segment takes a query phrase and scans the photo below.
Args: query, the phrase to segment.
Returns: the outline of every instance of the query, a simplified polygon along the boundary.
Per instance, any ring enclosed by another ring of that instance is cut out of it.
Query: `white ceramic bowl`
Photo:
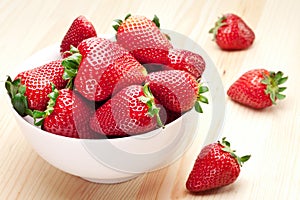
[[[212,62],[205,52],[194,42],[182,35],[170,31],[166,31],[171,36],[173,45],[178,48],[188,49],[201,54],[206,61],[207,67],[203,77],[210,89],[210,93],[206,94],[209,98],[210,104],[203,107],[205,114],[200,114],[193,110],[190,111],[178,119],[169,124],[163,129],[158,129],[144,134],[122,138],[110,139],[78,139],[59,136],[42,130],[32,125],[32,120],[29,116],[23,118],[17,114],[10,103],[10,99],[7,98],[16,120],[23,134],[38,154],[52,165],[63,171],[93,182],[104,183],[114,183],[126,181],[146,172],[157,170],[170,164],[181,157],[197,136],[199,133],[203,139],[203,144],[209,143],[214,141],[218,138],[224,117],[224,95],[222,83]],[[13,77],[19,72],[44,64],[60,57],[59,52],[59,44],[54,44],[36,53],[29,58],[10,75]],[[110,36],[104,35],[99,37],[113,38]]]

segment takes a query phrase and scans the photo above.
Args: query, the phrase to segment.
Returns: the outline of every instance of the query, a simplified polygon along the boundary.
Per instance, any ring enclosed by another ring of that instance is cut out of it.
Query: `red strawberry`
[[[228,95],[232,100],[242,104],[256,109],[260,109],[268,107],[274,105],[277,99],[281,100],[285,98],[285,95],[279,93],[286,89],[286,87],[278,87],[286,81],[288,77],[284,77],[282,72],[275,73],[275,72],[268,71],[264,69],[255,69],[249,71],[245,73],[236,81],[231,85],[227,92]]]
[[[124,136],[140,134],[155,129],[158,125],[163,126],[159,116],[160,110],[158,106],[156,101],[150,92],[147,85],[143,86],[136,85],[132,85],[123,89],[110,99],[103,105],[98,109],[90,121],[90,127],[95,131],[101,134],[109,136]]]
[[[84,16],[79,16],[74,20],[63,39],[60,46],[60,51],[62,55],[67,51],[69,51],[71,46],[77,47],[82,40],[89,38],[98,36],[97,35],[95,29],[91,22],[87,20]]]
[[[148,63],[152,63],[167,64],[167,59],[168,51],[172,46],[167,37],[159,28],[159,20],[156,15],[152,21],[143,16],[131,16],[130,14],[126,16],[124,21],[120,20],[114,20],[118,23],[112,27],[118,32],[116,36],[117,40],[117,43],[121,45],[129,51],[140,63],[144,64]]]
[[[95,134],[89,127],[88,122],[90,117],[93,113],[93,111],[83,99],[77,94],[68,88],[64,89],[58,90],[53,87],[53,91],[49,95],[50,99],[46,112],[33,111],[33,116],[35,119],[35,125],[42,125],[42,129],[51,133],[63,136],[82,139],[87,138],[94,138],[99,134]],[[37,118],[42,118],[40,117],[44,118],[37,122]]]
[[[85,97],[90,100],[99,101],[108,99],[112,94],[129,85],[143,83],[147,74],[146,70],[129,52],[117,44],[106,39],[93,37],[85,40],[78,45],[78,50],[74,49],[72,50],[74,54],[63,61],[63,64],[66,69],[65,78],[69,78],[71,79],[76,76],[74,84],[77,90]]]
[[[56,60],[34,69],[23,72],[17,75],[13,82],[9,76],[6,82],[6,87],[9,94],[12,100],[12,104],[19,114],[23,116],[27,114],[31,114],[29,110],[38,110],[42,111],[46,109],[47,103],[49,99],[47,95],[52,92],[51,85],[52,82],[58,89],[64,88],[67,83],[62,77],[64,72],[64,68],[61,64],[61,60]]]
[[[186,188],[191,192],[199,192],[221,187],[228,185],[236,181],[240,173],[240,166],[250,158],[250,155],[239,157],[235,154],[235,151],[230,148],[230,143],[223,138],[222,142],[218,142],[210,144],[204,147],[201,151],[196,160],[192,170],[190,173],[186,183]]]
[[[167,119],[165,124],[168,124],[174,121],[183,115],[182,114],[182,113],[175,112],[168,110],[166,110]]]
[[[15,80],[20,79],[21,80],[25,80],[31,73],[40,68],[41,67],[37,67],[37,68],[32,69],[21,72],[18,74],[17,75],[14,79]]]
[[[167,70],[165,71],[160,71],[151,73],[147,76],[146,81],[149,85],[150,89],[154,96],[165,108],[173,112],[182,113],[191,109],[195,105],[196,111],[203,112],[200,106],[199,101],[206,103],[208,103],[208,101],[205,97],[200,94],[208,90],[208,88],[204,86],[200,87],[196,79],[192,75],[187,72],[178,70]]]
[[[208,32],[214,34],[214,39],[219,47],[222,49],[227,50],[240,50],[245,49],[251,46],[255,38],[255,35],[251,28],[238,16],[234,14],[227,14],[223,16],[215,23],[215,27]]]
[[[200,55],[190,51],[181,49],[170,49],[168,53],[168,60],[169,58],[167,65],[165,65],[165,69],[169,69],[182,70],[188,72],[193,75],[196,79],[200,78],[205,69],[205,63],[204,59]]]

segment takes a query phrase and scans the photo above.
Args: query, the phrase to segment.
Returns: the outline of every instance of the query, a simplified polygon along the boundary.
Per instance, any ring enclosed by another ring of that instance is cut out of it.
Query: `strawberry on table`
[[[195,53],[187,50],[181,49],[170,49],[168,53],[168,61],[166,65],[164,65],[164,69],[169,69],[182,70],[188,72],[193,75],[196,79],[199,79],[204,71],[206,65],[204,60],[201,55]]]
[[[209,90],[206,86],[201,86],[197,81],[194,76],[187,72],[179,70],[164,70],[166,71],[161,71],[149,73],[147,77],[145,82],[149,84],[150,89],[154,96],[165,108],[169,110],[174,112],[181,113],[185,112],[189,110],[195,106],[197,112],[202,112],[201,106],[199,102],[208,103],[207,97],[202,96],[202,92],[203,93]]]
[[[110,136],[117,136],[119,137],[139,134],[150,131],[156,128],[156,127],[163,126],[163,123],[160,118],[161,108],[159,104],[155,99],[151,93],[149,89],[147,83],[144,87],[139,85],[132,85],[124,88],[110,99],[103,105],[97,109],[95,113],[90,120],[90,127],[95,131],[103,135]]]
[[[40,126],[44,130],[54,134],[63,136],[68,137],[85,139],[88,138],[97,138],[98,134],[95,133],[90,129],[88,124],[90,116],[93,114],[93,110],[84,99],[77,94],[72,90],[68,88],[57,90],[52,84],[52,91],[49,95],[50,99],[48,103],[47,109],[43,112],[39,111],[33,111],[33,116],[35,120],[35,125]]]
[[[9,76],[5,84],[8,92],[12,100],[12,104],[18,113],[23,116],[27,114],[31,115],[30,110],[38,110],[43,111],[46,109],[47,103],[49,99],[48,95],[52,90],[51,83],[55,85],[59,89],[65,88],[67,81],[63,79],[64,68],[61,64],[62,60],[55,60],[57,61],[52,61],[46,64],[36,68],[23,72],[19,73],[13,81]]]
[[[117,43],[121,45],[129,51],[140,63],[145,64],[150,63],[167,64],[168,51],[173,47],[165,34],[161,32],[160,27],[159,20],[156,15],[153,20],[151,20],[143,16],[131,16],[130,14],[126,16],[124,21],[120,20],[121,19],[115,20],[118,23],[112,27],[117,31],[116,37],[117,39]]]
[[[83,16],[79,16],[73,21],[71,25],[63,39],[60,46],[60,51],[64,58],[65,57],[69,54],[63,54],[66,52],[70,50],[71,45],[75,47],[77,47],[81,41],[88,38],[97,36],[97,34],[91,22],[86,19],[87,18]]]
[[[240,166],[250,158],[250,154],[239,158],[235,153],[235,151],[230,148],[230,143],[223,138],[221,142],[212,143],[204,147],[201,151],[197,158],[186,182],[186,187],[188,191],[193,192],[200,192],[228,185],[236,181],[240,173]]]
[[[70,80],[70,82],[74,81],[75,88],[87,99],[95,101],[101,101],[106,100],[111,97],[112,94],[117,92],[128,85],[139,84],[143,83],[147,74],[146,69],[124,48],[112,41],[102,38],[93,37],[83,41],[78,45],[78,49],[72,47],[73,54],[64,60],[62,64],[66,67],[64,78]]]
[[[219,47],[224,50],[240,50],[249,48],[252,45],[255,38],[255,35],[253,31],[243,20],[243,19],[236,15],[231,13],[223,15],[220,19],[219,17],[218,21],[215,23],[215,27],[214,27],[208,32],[214,34],[214,39]]]
[[[227,94],[232,100],[249,107],[256,109],[262,109],[271,106],[276,103],[276,100],[281,100],[285,98],[285,95],[281,94],[287,87],[281,87],[279,86],[287,81],[288,77],[283,77],[283,73],[279,71],[277,73],[263,69],[253,69],[245,73],[232,84],[228,90]]]

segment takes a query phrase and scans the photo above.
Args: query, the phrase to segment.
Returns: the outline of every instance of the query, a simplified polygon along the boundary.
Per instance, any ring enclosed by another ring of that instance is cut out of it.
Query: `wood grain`
[[[232,102],[226,96],[226,118],[221,135],[227,137],[240,154],[252,154],[250,161],[243,166],[242,171],[236,183],[229,186],[200,195],[190,194],[185,189],[185,181],[203,142],[203,138],[197,138],[189,150],[185,153],[183,157],[166,168],[145,174],[133,180],[119,184],[108,185],[91,183],[74,176],[65,173],[53,167],[42,159],[29,145],[16,125],[5,98],[0,99],[1,110],[0,123],[0,199],[186,199],[300,199],[300,133],[300,110],[298,86],[300,74],[299,65],[300,43],[300,24],[298,20],[300,16],[300,1],[294,0],[253,0],[233,1],[215,0],[167,1],[153,0],[138,1],[122,0],[88,0],[77,2],[72,1],[48,0],[43,1],[31,0],[1,0],[0,5],[0,56],[1,60],[0,65],[1,96],[6,95],[3,87],[6,74],[11,74],[15,67],[36,51],[61,40],[73,19],[81,14],[87,16],[94,24],[98,33],[115,33],[111,27],[113,19],[123,17],[128,13],[145,15],[151,17],[156,13],[160,18],[163,29],[170,29],[188,36],[204,48],[216,65],[226,90],[235,79],[244,72],[250,69],[262,67],[272,70],[283,70],[289,77],[286,93],[287,98],[274,107],[259,111],[249,109]],[[256,34],[255,44],[249,50],[229,52],[222,51],[216,46],[208,32],[218,17],[226,12],[233,12],[243,17]]]

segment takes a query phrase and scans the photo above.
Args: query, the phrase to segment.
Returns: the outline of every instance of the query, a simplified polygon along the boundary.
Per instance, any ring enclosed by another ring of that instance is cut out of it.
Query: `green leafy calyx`
[[[219,18],[216,22],[214,27],[209,30],[210,31],[208,32],[213,34],[213,40],[217,39],[216,38],[217,32],[218,34],[218,29],[222,26],[226,25],[225,21],[224,23],[223,21],[227,18],[224,16],[220,17]]]
[[[201,103],[209,104],[207,103],[209,103],[207,98],[204,95],[203,97],[203,93],[205,93],[209,91],[208,87],[206,86],[202,86],[200,83],[198,89],[197,101],[195,103],[194,107],[197,112],[202,113],[203,113],[203,108],[202,110]]]
[[[154,17],[152,21],[154,24],[155,22],[155,24],[159,29],[160,27],[160,22],[158,17],[156,16],[158,15],[154,15]]]
[[[154,17],[152,21],[160,30],[160,23],[159,19],[157,15],[154,15]],[[168,34],[164,33],[163,33],[168,40],[169,40],[170,42],[171,38]]]
[[[56,101],[59,95],[59,90],[56,89],[54,84],[51,84],[52,88],[52,92],[48,94],[49,99],[47,107],[45,111],[41,111],[35,110],[33,112],[34,124],[37,126],[41,126],[43,123],[45,118],[51,114],[54,110],[54,107],[56,103]],[[41,118],[43,119],[40,119]]]
[[[164,126],[160,118],[160,116],[159,114],[160,108],[157,107],[155,103],[155,99],[153,95],[150,90],[149,85],[150,84],[145,84],[143,87],[144,96],[140,96],[138,99],[142,102],[146,104],[148,107],[148,112],[147,114],[151,117],[156,117],[158,126],[164,128]]]
[[[27,98],[25,95],[26,90],[26,86],[21,84],[21,79],[12,80],[10,76],[8,76],[6,81],[5,83],[5,87],[9,96],[10,96],[12,105],[19,115],[24,116],[28,115],[32,116],[32,110],[28,108],[28,103]]]
[[[111,26],[113,27],[115,31],[118,31],[119,27],[123,22],[123,20],[119,19],[116,19],[113,21],[117,23]],[[124,21],[127,20],[131,15],[132,14],[127,14],[124,19]]]
[[[266,85],[265,93],[270,95],[270,98],[273,104],[276,104],[276,100],[278,99],[281,100],[285,98],[286,96],[280,93],[282,92],[287,88],[285,87],[279,87],[279,86],[287,81],[288,77],[283,77],[283,73],[280,71],[276,73],[272,71],[270,71],[268,75],[263,73],[264,79],[260,82]]]
[[[69,55],[70,53],[71,55],[64,59],[63,58],[62,65],[64,66],[64,70],[63,79],[65,80],[69,80],[66,87],[72,89],[73,85],[73,81],[77,74],[78,70],[80,64],[82,59],[82,55],[80,53],[78,49],[73,46],[72,45],[70,51],[68,51]]]
[[[222,150],[226,152],[230,153],[231,156],[236,159],[239,165],[242,166],[242,164],[250,159],[251,155],[246,155],[241,157],[237,156],[235,152],[237,151],[231,149],[230,144],[226,139],[227,138],[223,137],[221,142],[219,142],[221,141],[217,142],[223,146]]]

